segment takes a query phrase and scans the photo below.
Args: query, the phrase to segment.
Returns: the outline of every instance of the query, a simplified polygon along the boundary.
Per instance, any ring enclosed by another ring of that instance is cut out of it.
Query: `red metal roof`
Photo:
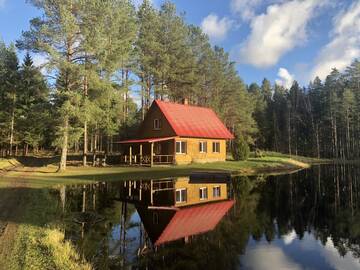
[[[229,131],[216,114],[212,109],[203,107],[188,105],[166,102],[159,100],[155,100],[154,102],[160,109],[164,115],[175,132],[177,136],[190,137],[206,138],[221,139],[233,139],[234,137]]]
[[[199,206],[194,206],[186,208],[182,208],[178,211],[174,215],[169,223],[156,241],[154,245],[159,245],[176,240],[195,235],[207,232],[213,230],[216,226],[230,209],[233,205],[235,201],[232,200],[228,201],[224,201],[215,203],[211,203]]]
[[[174,139],[176,137],[164,137],[162,138],[152,138],[140,139],[136,139],[126,140],[118,142],[116,142],[122,144],[133,143],[142,143],[147,142],[147,143],[163,141]]]

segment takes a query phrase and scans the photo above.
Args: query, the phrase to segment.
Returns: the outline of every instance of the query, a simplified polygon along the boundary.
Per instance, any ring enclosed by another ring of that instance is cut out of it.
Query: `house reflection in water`
[[[125,181],[120,190],[120,200],[134,204],[140,217],[148,236],[155,247],[177,240],[181,240],[186,243],[190,241],[192,237],[213,230],[234,204],[234,200],[229,199],[228,180],[210,180],[185,178],[141,181]]]

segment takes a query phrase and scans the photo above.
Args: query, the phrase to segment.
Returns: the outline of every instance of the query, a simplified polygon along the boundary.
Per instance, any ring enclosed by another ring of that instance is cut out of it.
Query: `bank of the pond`
[[[53,186],[59,184],[68,184],[95,181],[110,181],[145,179],[186,176],[196,171],[214,171],[229,172],[233,175],[241,175],[274,174],[289,173],[293,171],[310,167],[311,164],[325,162],[323,160],[301,157],[290,157],[285,155],[270,153],[269,155],[257,158],[250,158],[245,161],[231,161],[200,164],[195,164],[176,166],[156,166],[152,168],[148,167],[112,166],[106,167],[85,167],[69,166],[65,172],[59,173],[56,172],[57,168],[55,164],[42,167],[36,167],[33,172],[27,175],[23,180],[27,182],[29,186],[36,187]],[[17,177],[20,172],[14,171],[7,174],[7,179]]]

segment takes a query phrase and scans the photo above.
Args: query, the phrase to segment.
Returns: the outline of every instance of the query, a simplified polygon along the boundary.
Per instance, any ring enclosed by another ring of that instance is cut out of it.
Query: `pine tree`
[[[50,114],[49,105],[49,91],[43,76],[38,68],[34,67],[32,59],[28,53],[25,56],[23,63],[20,70],[20,79],[19,90],[18,107],[21,112],[18,123],[17,128],[20,134],[19,138],[24,147],[24,154],[27,155],[28,151],[28,146],[31,146],[36,152],[40,145],[45,143],[45,138],[47,130],[49,127]]]

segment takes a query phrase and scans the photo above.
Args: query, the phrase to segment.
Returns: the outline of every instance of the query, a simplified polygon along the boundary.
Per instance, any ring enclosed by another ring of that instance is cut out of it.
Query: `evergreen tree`
[[[43,76],[38,68],[34,67],[32,59],[28,53],[27,53],[24,59],[20,72],[19,96],[18,101],[18,108],[21,112],[16,128],[19,132],[19,140],[23,143],[24,149],[24,154],[27,155],[28,151],[28,146],[31,146],[36,152],[40,145],[46,144],[46,136],[50,126],[49,91]]]

